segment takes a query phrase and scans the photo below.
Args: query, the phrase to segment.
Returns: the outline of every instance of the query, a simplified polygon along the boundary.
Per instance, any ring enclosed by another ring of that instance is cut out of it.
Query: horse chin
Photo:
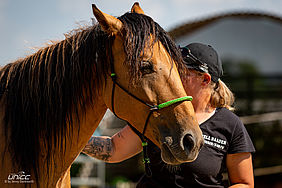
[[[175,165],[181,164],[181,162],[176,159],[170,150],[167,146],[166,144],[162,144],[161,147],[161,157],[162,159],[166,164]]]
[[[161,157],[164,162],[170,165],[178,165],[182,163],[191,162],[192,162],[196,159],[198,155],[195,155],[191,153],[188,157],[189,158],[185,157],[180,157],[182,159],[178,159],[180,158],[175,156],[171,150],[166,144],[162,144],[160,148],[161,148]]]

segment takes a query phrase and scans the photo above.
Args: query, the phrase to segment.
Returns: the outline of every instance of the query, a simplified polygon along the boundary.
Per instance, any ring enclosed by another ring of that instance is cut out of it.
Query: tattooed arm
[[[101,160],[108,161],[111,157],[113,155],[114,151],[113,145],[110,137],[100,136],[93,136],[88,142],[84,149],[83,150],[84,153],[90,156]]]
[[[90,139],[85,147],[82,152],[92,157],[111,163],[120,162],[129,158],[133,156],[142,151],[142,144],[138,136],[133,132],[129,126],[126,126],[120,131],[111,137],[103,136],[94,136]]]

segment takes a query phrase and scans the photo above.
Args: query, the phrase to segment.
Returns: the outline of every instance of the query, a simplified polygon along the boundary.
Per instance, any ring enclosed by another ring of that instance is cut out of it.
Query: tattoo
[[[105,161],[109,161],[109,159],[112,155],[113,149],[113,145],[110,138],[96,137],[94,136],[93,138],[92,136],[83,150],[83,152],[87,154],[92,157]]]

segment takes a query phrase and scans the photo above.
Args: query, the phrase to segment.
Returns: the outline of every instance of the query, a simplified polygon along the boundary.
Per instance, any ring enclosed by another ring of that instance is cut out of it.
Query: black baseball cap
[[[222,64],[220,59],[217,53],[213,47],[212,46],[200,43],[192,43],[180,48],[186,67],[202,72],[205,72],[210,74],[213,82],[217,83],[219,79],[223,74]]]

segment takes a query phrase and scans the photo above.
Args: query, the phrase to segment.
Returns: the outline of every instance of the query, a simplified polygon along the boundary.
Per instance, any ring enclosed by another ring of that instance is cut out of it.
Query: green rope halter
[[[176,103],[184,101],[192,101],[193,97],[192,99],[192,96],[184,96],[186,97],[182,97],[175,99],[162,103],[158,105],[157,106],[158,109],[161,109],[169,106]]]

